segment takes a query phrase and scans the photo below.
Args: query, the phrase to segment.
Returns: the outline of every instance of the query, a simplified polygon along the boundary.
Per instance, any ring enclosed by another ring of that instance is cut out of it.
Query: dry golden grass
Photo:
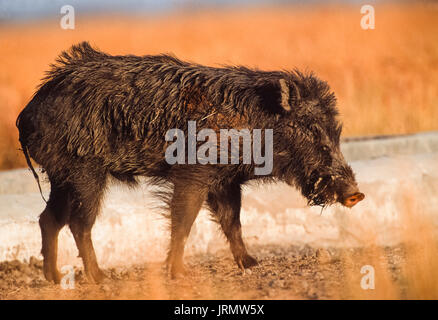
[[[415,199],[411,197],[407,197],[406,202],[406,211],[402,218],[403,223],[406,227],[402,232],[403,241],[406,243],[406,262],[402,271],[405,278],[407,286],[406,293],[406,298],[411,299],[438,299],[438,239],[436,231],[436,226],[427,215],[424,214],[421,204],[422,199]]]
[[[275,7],[216,11],[205,11],[157,16],[77,18],[75,30],[61,30],[58,19],[16,25],[0,25],[0,59],[1,63],[0,82],[0,168],[6,169],[25,165],[18,148],[15,120],[18,113],[27,103],[44,72],[59,53],[73,44],[85,40],[105,51],[114,54],[151,54],[165,52],[172,52],[181,58],[209,65],[228,64],[241,64],[264,69],[300,68],[314,71],[322,78],[328,81],[337,95],[342,116],[345,126],[344,135],[394,134],[438,129],[438,71],[438,47],[436,36],[438,32],[437,5],[382,5],[376,4],[376,30],[363,31],[360,27],[361,16],[359,6]]]
[[[412,197],[412,190],[401,190],[399,214],[401,228],[396,236],[401,245],[397,254],[391,256],[386,249],[391,249],[377,246],[376,241],[371,239],[364,242],[364,246],[360,253],[352,254],[348,249],[344,249],[341,259],[345,269],[344,288],[343,296],[352,299],[417,299],[434,300],[438,299],[438,241],[435,215],[425,214],[422,203],[423,199],[416,199]],[[375,274],[375,288],[371,290],[363,290],[360,285],[361,279],[364,275],[359,272],[363,265],[370,265],[374,267]],[[376,234],[370,227],[369,235]],[[399,271],[394,271],[394,265],[398,265]],[[397,262],[391,261],[396,258]]]

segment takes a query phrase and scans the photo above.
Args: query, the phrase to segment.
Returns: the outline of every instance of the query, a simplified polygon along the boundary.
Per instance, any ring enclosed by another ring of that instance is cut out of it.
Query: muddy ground
[[[403,298],[403,281],[400,270],[403,263],[403,247],[350,249],[322,249],[307,247],[266,245],[253,247],[251,251],[259,259],[259,265],[244,274],[236,267],[229,252],[221,251],[214,255],[199,255],[186,258],[187,277],[175,280],[169,279],[162,263],[150,263],[128,267],[105,269],[108,279],[102,284],[87,284],[79,267],[75,273],[75,288],[67,290],[44,280],[42,273],[42,261],[35,258],[26,263],[12,261],[0,263],[0,299],[7,299],[310,299]],[[364,275],[360,273],[361,269],[367,262],[380,264],[376,268],[375,290],[363,290],[360,283]],[[379,276],[377,270],[381,273],[382,265],[385,270],[385,276]]]

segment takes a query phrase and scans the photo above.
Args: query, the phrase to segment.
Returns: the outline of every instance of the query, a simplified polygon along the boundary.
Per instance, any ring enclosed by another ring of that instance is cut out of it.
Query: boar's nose
[[[342,204],[347,207],[350,208],[351,208],[356,204],[361,201],[365,198],[365,196],[364,194],[360,192],[356,192],[356,193],[345,198],[345,199]]]

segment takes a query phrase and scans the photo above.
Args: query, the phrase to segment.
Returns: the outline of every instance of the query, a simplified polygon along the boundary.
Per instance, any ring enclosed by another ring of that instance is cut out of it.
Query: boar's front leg
[[[179,181],[174,183],[174,188],[172,198],[170,205],[171,217],[171,241],[167,259],[167,265],[170,270],[171,277],[174,278],[184,274],[183,257],[185,244],[190,232],[192,226],[206,197],[207,192],[205,187],[193,184],[187,181]]]
[[[225,235],[230,245],[230,248],[237,264],[242,270],[258,264],[256,260],[246,252],[247,250],[242,238],[240,218],[241,200],[241,184],[235,183],[219,189],[210,190],[207,201],[211,211],[216,221],[220,224]]]
[[[77,170],[78,175],[71,178],[73,180],[72,185],[73,190],[72,195],[72,211],[70,216],[69,225],[71,231],[73,235],[81,258],[83,262],[85,274],[90,283],[99,283],[105,279],[105,275],[101,270],[98,265],[92,241],[91,232],[97,216],[99,212],[106,184],[107,178],[106,171],[99,172],[97,166],[93,169],[89,168],[81,171]]]

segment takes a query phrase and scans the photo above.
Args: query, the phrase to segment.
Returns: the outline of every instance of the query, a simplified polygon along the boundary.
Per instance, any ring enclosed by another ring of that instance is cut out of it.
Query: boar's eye
[[[309,126],[308,124],[308,130],[312,132],[314,135],[318,135],[319,134],[319,130],[318,126],[314,124],[310,124]]]
[[[330,148],[328,146],[324,145],[322,148],[323,151],[329,153],[330,153]]]

